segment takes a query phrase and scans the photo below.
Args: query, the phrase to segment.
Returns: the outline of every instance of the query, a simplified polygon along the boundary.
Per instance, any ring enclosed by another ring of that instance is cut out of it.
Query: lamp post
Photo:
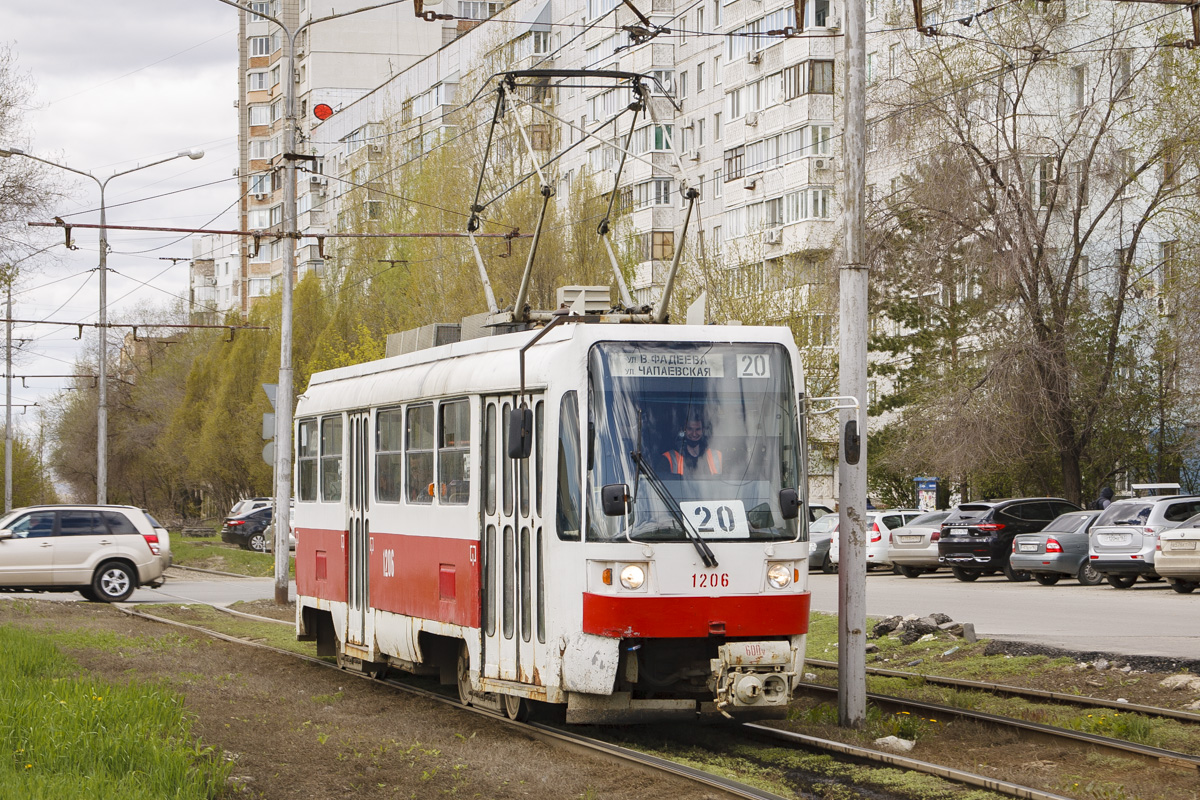
[[[281,279],[280,366],[276,392],[275,465],[274,519],[275,531],[275,601],[282,605],[288,604],[290,513],[291,509],[292,459],[293,376],[292,356],[293,290],[297,228],[296,165],[296,147],[298,122],[296,111],[295,41],[298,36],[305,29],[324,22],[400,3],[406,0],[391,0],[344,12],[340,12],[309,20],[291,29],[279,17],[248,8],[249,4],[233,0],[218,1],[273,23],[285,34],[287,41],[283,79],[285,104],[282,152],[285,170],[283,208],[283,266]]]
[[[106,225],[105,190],[109,182],[114,178],[185,157],[195,160],[204,157],[204,151],[196,149],[181,151],[175,155],[116,173],[102,180],[87,172],[29,154],[16,148],[0,149],[0,157],[20,156],[52,166],[94,180],[98,186],[100,195],[99,260],[99,347],[97,437],[97,504],[107,504],[107,307],[107,255],[108,247]]]

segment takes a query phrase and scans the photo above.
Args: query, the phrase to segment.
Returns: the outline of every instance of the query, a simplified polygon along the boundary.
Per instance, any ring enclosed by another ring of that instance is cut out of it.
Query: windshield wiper
[[[646,478],[648,483],[660,497],[671,514],[680,525],[684,533],[692,543],[707,568],[714,568],[718,566],[718,561],[708,545],[691,525],[684,515],[680,506],[651,466],[644,459],[639,449],[631,452],[631,456],[637,468]]]

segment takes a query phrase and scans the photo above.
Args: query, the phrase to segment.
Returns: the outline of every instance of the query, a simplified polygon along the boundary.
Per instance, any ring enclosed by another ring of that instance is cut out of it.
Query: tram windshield
[[[778,495],[782,488],[796,489],[803,497],[805,486],[801,479],[801,444],[790,364],[785,348],[773,344],[646,343],[611,342],[594,345],[590,357],[590,429],[588,540],[602,541],[628,537],[636,541],[737,540],[777,541],[797,538],[797,521],[783,519]],[[613,517],[604,515],[600,497],[603,485],[625,484],[634,500],[630,514]]]

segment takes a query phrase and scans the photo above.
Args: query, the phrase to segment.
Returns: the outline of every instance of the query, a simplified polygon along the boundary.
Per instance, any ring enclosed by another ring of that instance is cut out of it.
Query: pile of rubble
[[[880,638],[884,636],[894,636],[906,646],[922,640],[928,641],[938,638],[939,633],[963,639],[968,643],[975,643],[977,639],[973,623],[957,623],[949,616],[943,613],[936,612],[925,616],[919,616],[915,614],[904,616],[891,616],[877,622],[872,630],[870,638]],[[872,646],[868,644],[868,653]]]

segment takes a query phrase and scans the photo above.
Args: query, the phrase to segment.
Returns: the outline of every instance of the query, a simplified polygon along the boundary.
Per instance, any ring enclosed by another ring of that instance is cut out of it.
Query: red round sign
[[[334,112],[331,106],[321,102],[313,107],[313,114],[320,120],[325,120],[331,117]]]

